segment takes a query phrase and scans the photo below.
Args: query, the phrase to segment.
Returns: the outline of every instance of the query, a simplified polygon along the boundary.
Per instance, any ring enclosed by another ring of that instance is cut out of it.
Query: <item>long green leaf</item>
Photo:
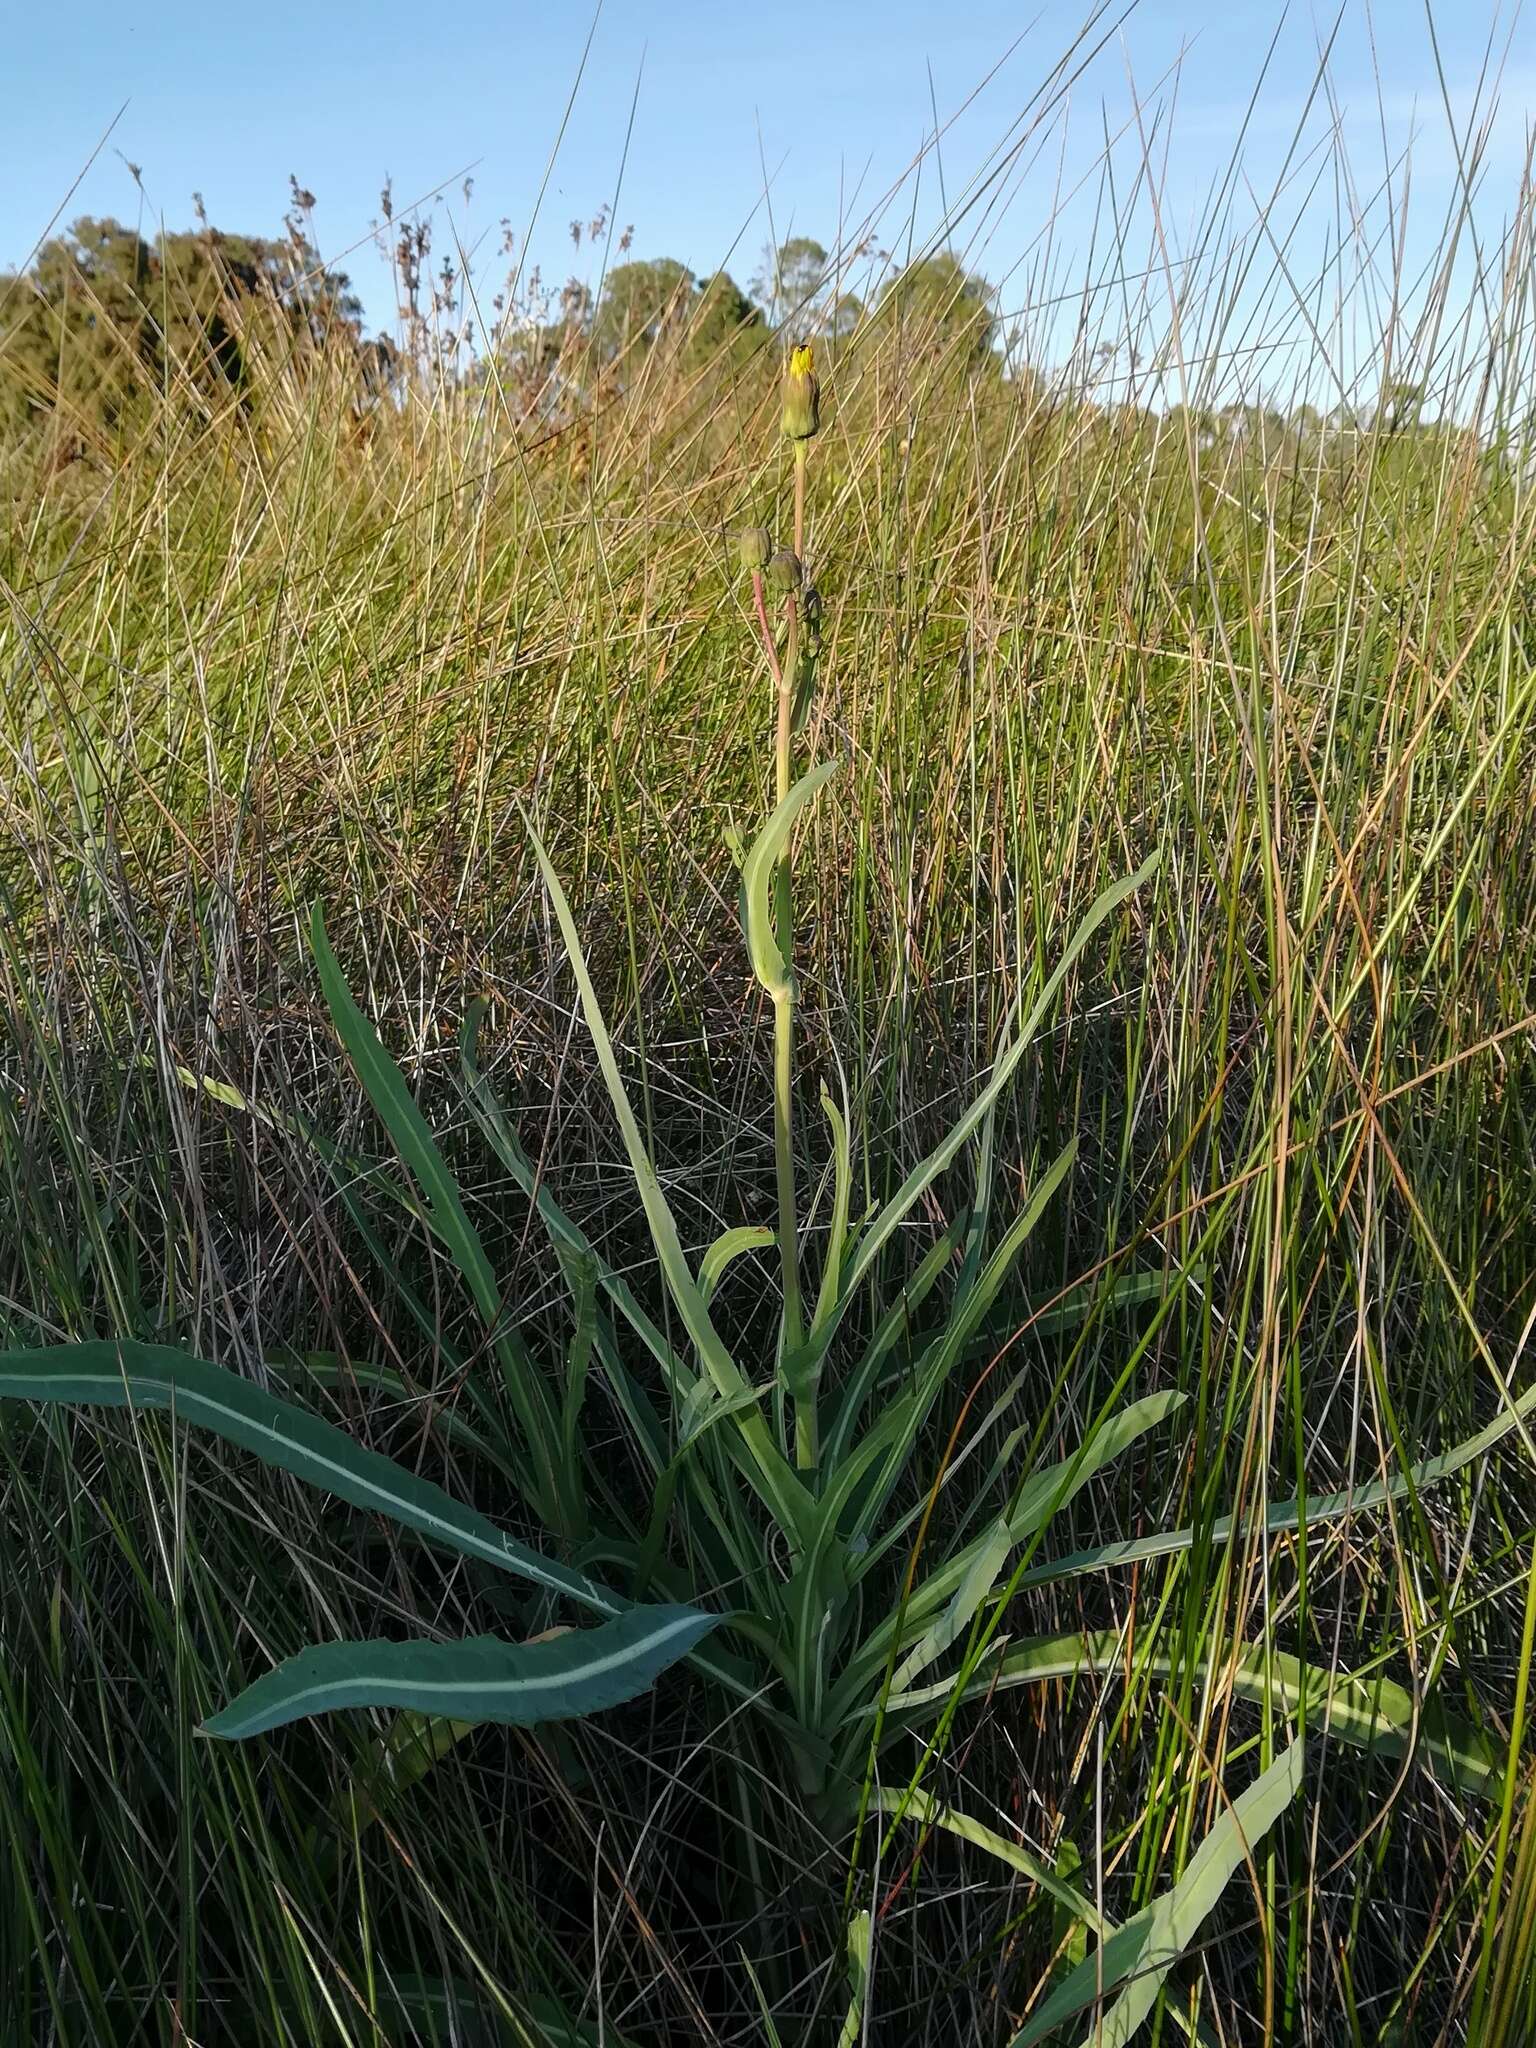
[[[1028,1201],[971,1285],[952,1304],[948,1321],[923,1354],[914,1386],[903,1400],[891,1404],[871,1427],[870,1436],[882,1435],[890,1443],[890,1454],[880,1479],[862,1500],[854,1528],[855,1536],[866,1537],[915,1449],[925,1423],[964,1352],[968,1339],[1003,1287],[1027,1239],[1075,1160],[1076,1139],[1069,1142],[1036,1182]],[[905,1523],[898,1523],[865,1551],[860,1571],[868,1571],[899,1538]]]
[[[884,1313],[834,1412],[834,1419],[826,1440],[824,1463],[827,1472],[837,1474],[846,1459],[864,1405],[876,1384],[885,1361],[899,1340],[908,1333],[914,1318],[952,1261],[963,1236],[958,1225],[951,1225],[939,1237]]]
[[[1485,1428],[1448,1451],[1427,1459],[1383,1481],[1374,1481],[1349,1490],[1271,1504],[1260,1525],[1265,1534],[1280,1534],[1369,1511],[1433,1484],[1472,1463],[1518,1427],[1536,1408],[1535,1384]],[[1081,1573],[1190,1550],[1200,1536],[1213,1545],[1224,1544],[1253,1527],[1253,1523],[1223,1515],[1202,1532],[1192,1527],[1095,1546],[1032,1567],[1021,1584],[1029,1586]]]
[[[353,996],[327,937],[322,909],[317,902],[311,913],[311,944],[328,1007],[361,1085],[427,1200],[430,1224],[452,1255],[485,1321],[494,1326],[502,1308],[493,1266],[465,1210],[455,1181],[444,1161],[425,1118],[373,1026]]]
[[[1068,1958],[1074,1965],[1085,1952],[1085,1929],[1107,1938],[1116,1932],[1116,1924],[1102,1915],[1092,1901],[1063,1876],[1063,1868],[1080,1868],[1080,1860],[1070,1843],[1063,1842],[1055,1869],[1020,1843],[1012,1841],[965,1814],[944,1805],[916,1786],[904,1789],[876,1788],[870,1803],[876,1810],[946,1832],[979,1848],[1038,1884],[1055,1903],[1057,1927],[1076,1928],[1067,1943]],[[1169,2015],[1188,2038],[1204,2039],[1204,2028],[1194,2026],[1177,2008]]]
[[[603,1259],[592,1242],[554,1198],[477,1064],[475,1041],[483,1003],[476,1002],[466,1015],[460,1043],[465,1100],[488,1141],[537,1211],[557,1251],[576,1252],[592,1258],[603,1290],[649,1349],[672,1384],[685,1372],[690,1384],[693,1377],[621,1276]]]
[[[594,1629],[572,1630],[546,1640],[515,1644],[490,1635],[447,1644],[375,1641],[318,1645],[302,1651],[256,1681],[204,1724],[204,1733],[222,1740],[245,1739],[301,1719],[343,1708],[388,1707],[462,1720],[525,1726],[582,1717],[631,1700],[647,1690],[661,1672],[689,1652],[720,1619],[690,1607],[658,1606],[629,1612]]]
[[[557,2002],[547,1996],[520,1994],[515,2009],[483,1984],[470,1985],[417,1975],[394,1975],[378,1986],[375,1996],[376,2015],[392,2027],[406,2027],[409,2032],[389,2036],[414,2048],[626,2048],[626,2040],[610,2024],[573,2021]]]
[[[812,1338],[816,1338],[832,1316],[840,1291],[842,1270],[847,1238],[852,1182],[851,1152],[847,1119],[824,1085],[821,1091],[821,1104],[832,1130],[833,1144],[834,1190],[833,1209],[821,1281],[812,1322]]]
[[[711,1300],[727,1267],[737,1258],[751,1251],[771,1247],[775,1241],[775,1233],[766,1226],[740,1225],[726,1230],[711,1243],[700,1262],[698,1281],[700,1293],[707,1304]]]
[[[568,1596],[589,1609],[611,1618],[629,1608],[628,1600],[502,1533],[485,1517],[391,1459],[359,1445],[338,1428],[221,1367],[168,1348],[121,1339],[0,1353],[0,1397],[58,1404],[171,1411],[180,1420],[203,1427],[270,1464],[459,1551]]]
[[[923,1826],[937,1828],[981,1848],[1037,1884],[1072,1916],[1100,1935],[1114,1932],[1113,1923],[1105,1920],[1088,1896],[1063,1880],[1051,1866],[1019,1842],[1010,1841],[969,1816],[943,1804],[920,1788],[876,1787],[871,1795],[871,1808],[897,1818],[905,1818]]]
[[[1186,1397],[1179,1390],[1169,1390],[1137,1400],[1104,1421],[1077,1451],[1029,1476],[1008,1512],[920,1583],[907,1604],[905,1614],[894,1615],[877,1627],[852,1661],[846,1682],[854,1692],[862,1678],[884,1666],[899,1625],[904,1642],[923,1629],[921,1639],[901,1670],[902,1686],[953,1642],[968,1623],[1010,1553],[1047,1524],[1099,1470],[1125,1453],[1139,1438],[1182,1405]],[[932,1626],[923,1628],[927,1618],[946,1601],[951,1604]]]
[[[903,1661],[890,1682],[896,1694],[911,1686],[913,1679],[942,1655],[966,1630],[993,1587],[1017,1545],[1006,1518],[1000,1518],[976,1542],[968,1546],[968,1560],[964,1574],[942,1610]]]
[[[311,914],[311,943],[325,997],[338,1033],[367,1096],[424,1195],[430,1224],[453,1258],[488,1328],[494,1332],[507,1391],[535,1464],[525,1488],[531,1504],[546,1521],[570,1520],[569,1503],[562,1500],[560,1430],[543,1379],[504,1323],[503,1305],[493,1266],[464,1207],[456,1182],[443,1158],[425,1118],[374,1027],[355,1000],[328,940],[321,908],[317,902]]]
[[[847,1937],[847,1958],[850,1998],[843,2025],[838,2038],[837,2048],[856,2048],[866,2029],[866,2016],[870,1987],[872,1944],[872,1918],[867,1909],[854,1916],[849,1925]]]
[[[1192,1943],[1234,1874],[1295,1797],[1302,1780],[1303,1751],[1301,1742],[1293,1744],[1221,1814],[1172,1888],[1110,1935],[1097,1950],[1074,1969],[1015,2038],[1011,2048],[1028,2048],[1123,1984],[1127,1987],[1112,2007],[1098,2019],[1082,2048],[1122,2048],[1151,2013],[1168,1973]]]
[[[1409,1754],[1462,1796],[1497,1798],[1503,1785],[1504,1759],[1488,1736],[1431,1700],[1416,1704],[1410,1690],[1379,1673],[1334,1672],[1304,1663],[1294,1655],[1253,1645],[1214,1673],[1220,1687],[1233,1695],[1293,1716],[1304,1713],[1309,1726],[1372,1754],[1394,1760]],[[1127,1655],[1123,1636],[1112,1631],[1085,1635],[1065,1633],[1008,1645],[982,1665],[967,1684],[967,1695],[981,1700],[1006,1690],[1089,1673],[1101,1675],[1123,1669]],[[915,1716],[949,1705],[954,1685],[942,1682],[918,1688],[895,1690],[887,1704],[888,1715]],[[1136,1651],[1134,1670],[1166,1682],[1175,1675],[1175,1659],[1165,1651]]]

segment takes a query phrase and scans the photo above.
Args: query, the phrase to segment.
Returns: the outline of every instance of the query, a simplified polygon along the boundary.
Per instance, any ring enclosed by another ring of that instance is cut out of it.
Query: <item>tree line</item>
[[[971,371],[995,364],[998,323],[992,288],[948,253],[921,259],[886,276],[867,303],[847,288],[823,246],[801,235],[768,252],[746,291],[724,270],[703,277],[672,258],[623,260],[608,271],[596,296],[573,279],[558,294],[540,295],[536,278],[520,295],[497,295],[489,334],[466,318],[470,296],[447,262],[436,279],[425,275],[429,236],[408,225],[380,240],[394,267],[401,308],[395,338],[365,336],[360,302],[347,275],[322,263],[307,233],[310,195],[294,184],[294,207],[279,238],[232,234],[208,225],[147,239],[115,219],[83,218],[41,247],[24,273],[0,277],[0,436],[10,441],[47,422],[78,448],[131,431],[169,398],[205,408],[249,401],[264,370],[303,375],[327,358],[352,365],[363,403],[402,387],[414,362],[467,383],[498,374],[529,388],[579,375],[626,376],[658,349],[701,363],[749,354],[781,329],[843,343],[874,323],[901,321]]]

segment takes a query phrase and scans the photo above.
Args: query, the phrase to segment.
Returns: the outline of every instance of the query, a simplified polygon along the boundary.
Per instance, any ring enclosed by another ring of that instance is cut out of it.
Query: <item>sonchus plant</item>
[[[578,992],[686,1347],[668,1342],[535,1178],[470,1057],[470,1100],[538,1206],[559,1250],[592,1260],[608,1299],[659,1365],[671,1412],[667,1426],[647,1415],[635,1433],[651,1467],[655,1505],[645,1537],[632,1547],[598,1546],[607,1563],[628,1562],[639,1592],[676,1570],[665,1527],[681,1494],[687,1496],[691,1582],[738,1588],[739,1608],[727,1619],[793,1752],[801,1782],[827,1819],[856,1810],[879,1737],[905,1733],[899,1696],[949,1653],[976,1658],[1014,1561],[1094,1472],[1164,1420],[1182,1397],[1164,1392],[1106,1410],[1074,1456],[1023,1478],[1001,1511],[981,1512],[996,1486],[977,1487],[967,1511],[945,1514],[946,1542],[903,1592],[901,1567],[922,1518],[922,1491],[912,1506],[914,1461],[935,1457],[929,1424],[1005,1293],[1025,1242],[1069,1176],[1071,1145],[1041,1173],[1021,1212],[990,1242],[993,1122],[997,1105],[1084,946],[1149,873],[1150,865],[1102,894],[1030,1001],[1017,1012],[989,1080],[964,1116],[882,1207],[856,1220],[848,1107],[820,1091],[831,1154],[830,1209],[812,1288],[799,1214],[791,841],[803,811],[838,771],[832,760],[795,779],[793,753],[822,607],[804,572],[807,476],[822,405],[810,347],[797,346],[788,361],[781,426],[793,454],[793,546],[775,548],[765,527],[747,527],[737,547],[773,691],[773,810],[742,863],[741,898],[750,965],[773,1007],[776,1222],[728,1230],[694,1265],[688,1260],[620,1072],[568,901],[537,833],[530,834],[577,982]],[[757,1377],[734,1357],[714,1297],[732,1259],[773,1246],[778,1256],[777,1338],[770,1378]],[[965,1215],[886,1299],[898,1231],[959,1157],[974,1155],[975,1190]],[[626,1372],[622,1403],[636,1415],[637,1385]],[[608,1330],[599,1353],[618,1355]]]

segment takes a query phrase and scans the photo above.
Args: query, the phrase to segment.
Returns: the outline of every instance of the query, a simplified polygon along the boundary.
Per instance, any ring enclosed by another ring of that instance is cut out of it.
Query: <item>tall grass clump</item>
[[[1521,183],[1497,250],[1475,235],[1465,190],[1416,281],[1397,186],[1340,214],[1319,275],[1293,268],[1282,187],[1245,229],[1215,212],[1177,262],[1155,205],[1143,250],[1108,147],[1100,231],[1078,277],[1049,225],[1004,293],[1020,310],[1005,353],[980,349],[968,287],[877,293],[853,331],[803,306],[774,334],[668,320],[642,343],[573,323],[515,358],[482,335],[479,370],[417,332],[383,398],[338,333],[297,354],[254,332],[227,404],[174,348],[109,426],[34,404],[4,445],[0,1353],[2,2007],[21,2041],[1127,2040],[1520,2043],[1536,2035],[1529,1677],[1536,1624],[1530,1186],[1536,1092],[1536,553],[1529,510],[1530,190]]]

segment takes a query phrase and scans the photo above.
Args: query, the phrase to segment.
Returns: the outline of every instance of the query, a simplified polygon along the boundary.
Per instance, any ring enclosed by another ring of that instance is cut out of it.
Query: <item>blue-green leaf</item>
[[[246,1739],[302,1718],[350,1707],[407,1709],[462,1721],[528,1726],[585,1716],[631,1700],[647,1690],[662,1671],[688,1653],[720,1619],[687,1606],[657,1606],[631,1611],[603,1625],[521,1644],[488,1635],[448,1644],[375,1641],[319,1645],[304,1650],[258,1680],[203,1725],[205,1734],[224,1740]]]
[[[611,1617],[630,1607],[625,1598],[502,1533],[487,1518],[388,1457],[364,1448],[335,1426],[223,1368],[172,1349],[121,1338],[0,1353],[0,1397],[50,1403],[168,1411],[361,1508],[373,1510],[436,1541],[566,1595],[588,1608]]]
[[[728,1229],[715,1239],[707,1249],[700,1264],[698,1279],[699,1290],[706,1304],[710,1302],[726,1269],[733,1260],[751,1251],[769,1248],[775,1243],[775,1233],[765,1226],[741,1225]]]
[[[612,1101],[664,1279],[701,1361],[721,1395],[730,1400],[749,1386],[711,1319],[708,1306],[682,1248],[678,1230],[628,1096],[568,900],[541,838],[528,820],[529,839],[559,925],[598,1063]],[[762,1417],[749,1408],[740,1414],[734,1442],[739,1466],[796,1547],[803,1545],[813,1514],[810,1494],[779,1449]]]

